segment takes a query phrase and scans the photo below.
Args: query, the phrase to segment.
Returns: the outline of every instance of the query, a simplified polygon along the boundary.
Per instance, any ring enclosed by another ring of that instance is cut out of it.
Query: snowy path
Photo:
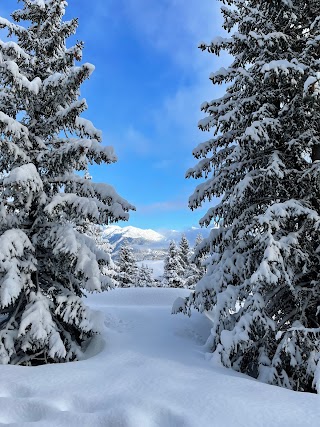
[[[86,360],[75,363],[28,368],[9,366],[0,366],[0,425],[48,427],[256,427],[318,427],[320,415],[320,396],[297,393],[263,384],[225,369],[215,367],[205,359],[201,346],[209,332],[210,325],[203,316],[196,314],[190,318],[170,315],[171,306],[174,299],[186,291],[169,289],[136,289],[122,289],[88,298],[92,307],[101,310],[106,328],[105,335],[106,345],[96,342],[101,351]]]

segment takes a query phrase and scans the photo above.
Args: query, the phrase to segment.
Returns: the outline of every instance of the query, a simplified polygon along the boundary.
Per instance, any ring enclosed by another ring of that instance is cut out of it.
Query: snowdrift
[[[266,385],[252,379],[215,365],[206,358],[203,345],[211,327],[208,318],[195,312],[191,318],[181,315],[170,315],[174,299],[188,294],[187,290],[152,288],[119,289],[102,294],[89,296],[87,301],[93,309],[98,310],[104,330],[101,338],[96,339],[88,350],[86,360],[62,365],[50,365],[35,367],[0,366],[0,425],[47,427],[235,427],[318,427],[320,414],[319,396],[292,392],[281,388]]]

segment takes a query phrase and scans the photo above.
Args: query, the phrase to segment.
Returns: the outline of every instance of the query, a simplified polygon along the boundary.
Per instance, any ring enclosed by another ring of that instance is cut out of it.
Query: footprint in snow
[[[122,333],[128,330],[132,329],[132,324],[131,324],[128,322],[123,321],[123,320],[113,316],[107,315],[104,321],[105,326],[110,329],[114,330],[120,333]]]

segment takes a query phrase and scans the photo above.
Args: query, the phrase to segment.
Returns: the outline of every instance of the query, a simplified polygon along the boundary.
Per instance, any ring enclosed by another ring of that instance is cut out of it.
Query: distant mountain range
[[[143,229],[130,226],[122,227],[114,225],[110,225],[105,227],[102,232],[102,237],[108,240],[112,246],[114,254],[116,256],[122,244],[126,242],[132,247],[135,253],[137,260],[152,259],[162,259],[165,257],[170,241],[173,240],[178,243],[183,235],[185,235],[189,242],[191,247],[194,246],[197,235],[200,234],[204,237],[208,236],[210,230],[193,227],[182,231],[170,230],[162,230],[160,232],[150,229]]]

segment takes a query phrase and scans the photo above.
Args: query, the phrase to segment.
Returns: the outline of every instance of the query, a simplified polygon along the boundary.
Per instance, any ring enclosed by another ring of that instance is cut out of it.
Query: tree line
[[[201,235],[197,236],[194,249],[191,248],[186,237],[182,236],[178,246],[174,241],[170,242],[164,261],[163,274],[156,278],[153,275],[153,269],[146,264],[142,262],[141,266],[138,265],[134,255],[134,251],[127,242],[122,243],[118,255],[117,260],[112,260],[112,247],[101,235],[99,231],[95,235],[98,245],[110,255],[110,262],[106,268],[108,276],[112,278],[113,287],[152,287],[156,286],[161,287],[176,287],[192,289],[205,273],[206,269],[205,264],[205,257],[196,255],[197,249],[203,239]]]

